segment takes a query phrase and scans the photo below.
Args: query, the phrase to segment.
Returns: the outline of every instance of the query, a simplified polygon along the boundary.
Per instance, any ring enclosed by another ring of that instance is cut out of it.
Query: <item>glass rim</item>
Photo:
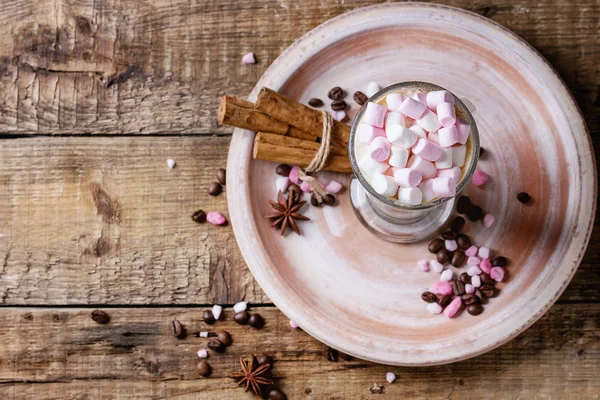
[[[452,94],[455,104],[470,125],[471,131],[472,151],[470,163],[464,176],[457,186],[456,193],[454,196],[440,198],[436,200],[416,205],[408,205],[403,203],[396,199],[391,199],[376,192],[367,181],[358,165],[355,152],[355,143],[356,133],[359,123],[366,109],[366,103],[358,112],[352,121],[348,146],[348,152],[352,169],[354,174],[368,194],[379,201],[391,207],[406,210],[422,210],[436,207],[456,197],[464,188],[474,173],[479,157],[480,142],[478,129],[473,116],[463,101],[452,92],[445,88],[428,82],[416,81],[407,81],[390,85],[382,89],[369,98],[367,102],[375,102],[391,92],[406,88],[417,89],[421,89],[432,91],[445,90]]]

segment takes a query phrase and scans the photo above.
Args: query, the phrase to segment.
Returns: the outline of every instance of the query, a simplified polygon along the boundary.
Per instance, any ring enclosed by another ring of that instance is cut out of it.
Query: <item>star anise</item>
[[[300,231],[295,220],[307,221],[311,219],[298,213],[299,210],[307,201],[299,201],[299,197],[293,191],[289,191],[287,198],[280,190],[278,193],[277,202],[269,200],[270,205],[276,212],[266,214],[263,218],[272,220],[272,227],[280,229],[280,235],[284,234],[288,226],[297,234],[300,235]]]
[[[240,358],[241,371],[230,373],[228,376],[233,379],[239,380],[238,386],[246,385],[244,389],[247,392],[250,387],[256,395],[261,396],[261,385],[270,385],[275,382],[271,379],[265,377],[265,375],[271,366],[270,364],[259,365],[255,357],[254,356],[247,360]]]

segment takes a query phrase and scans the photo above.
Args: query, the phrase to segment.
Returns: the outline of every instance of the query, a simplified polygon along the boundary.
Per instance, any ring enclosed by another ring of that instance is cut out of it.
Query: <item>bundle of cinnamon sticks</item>
[[[319,149],[320,145],[316,140],[322,136],[323,124],[323,114],[319,111],[304,105],[267,88],[262,88],[255,103],[229,96],[224,96],[221,100],[218,117],[220,123],[256,132],[252,156],[256,159],[307,167]],[[333,121],[331,136],[332,145],[329,157],[324,169],[330,171],[348,173],[352,172],[348,156],[347,147],[350,131],[350,127],[337,121]]]

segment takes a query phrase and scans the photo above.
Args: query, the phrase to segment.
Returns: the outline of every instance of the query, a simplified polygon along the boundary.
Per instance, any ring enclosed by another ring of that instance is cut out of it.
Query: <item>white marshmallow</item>
[[[456,183],[457,181],[457,183],[461,181],[462,173],[461,169],[458,167],[451,167],[453,168],[442,169],[438,169],[436,177],[448,177],[453,178]]]
[[[442,154],[439,159],[435,161],[435,164],[436,168],[440,169],[451,168],[453,164],[452,155],[452,148],[450,147],[448,148],[442,148]]]
[[[215,320],[217,320],[220,318],[222,311],[222,307],[219,305],[214,305],[212,309],[212,312]]]
[[[397,168],[394,172],[394,179],[397,184],[402,187],[417,187],[420,183],[422,179],[422,176],[419,170],[408,168]]]
[[[423,196],[423,201],[426,202],[430,201],[436,197],[436,196],[433,191],[433,179],[427,179],[427,180],[420,182],[422,183],[418,185],[418,187],[421,191]]]
[[[421,173],[424,180],[435,177],[436,172],[435,165],[431,162],[423,159],[417,155],[413,155],[408,159],[407,167],[419,170]]]
[[[235,304],[233,307],[234,312],[237,313],[244,311],[247,309],[247,303],[243,301]]]
[[[176,163],[177,162],[173,159],[167,159],[167,164],[169,169],[173,169],[175,167]]]
[[[400,106],[404,100],[404,96],[402,94],[398,93],[392,93],[386,96],[386,101],[388,108],[388,110],[396,112],[399,110]]]
[[[385,126],[386,135],[387,139],[393,144],[400,147],[405,148],[409,148],[414,145],[417,140],[417,136],[415,132],[403,126],[398,125]]]
[[[409,128],[411,130],[420,138],[426,139],[427,138],[427,134],[426,133],[418,124],[415,124]]]
[[[388,126],[399,125],[405,127],[405,120],[404,115],[398,112],[389,112],[386,117],[385,124],[386,129]]]
[[[435,303],[429,303],[426,307],[429,312],[433,315],[438,315],[442,313],[443,309],[440,305],[434,302]]]
[[[465,162],[466,152],[466,145],[460,145],[458,146],[452,147],[452,160],[453,166],[458,167],[463,167]]]
[[[473,275],[471,278],[471,285],[475,288],[479,288],[481,285],[481,279],[479,275]]]
[[[418,187],[410,187],[404,188],[404,187],[399,189],[398,193],[398,197],[401,202],[410,205],[416,205],[421,204],[422,200],[422,193]]]
[[[439,145],[440,144],[439,135],[437,131],[436,132],[432,132],[427,135],[427,139],[430,141]]]
[[[363,159],[359,161],[358,165],[362,171],[370,175],[373,175],[382,173],[388,169],[389,165],[385,163],[378,162],[372,159],[369,154],[367,154]]]
[[[444,269],[444,265],[437,261],[437,259],[432,259],[429,263],[430,266],[432,271],[437,273],[441,273]]]
[[[281,176],[276,178],[276,187],[277,191],[282,191],[280,192],[285,193],[287,190],[290,182],[288,177],[281,177]]]
[[[428,109],[421,118],[417,119],[417,123],[427,132],[432,132],[437,131],[441,127],[441,123],[440,123],[436,114],[432,111]]]
[[[378,193],[384,196],[389,197],[396,195],[399,187],[394,180],[393,177],[380,174],[376,174],[378,175],[373,176],[371,184],[374,190]]]
[[[440,276],[440,281],[444,281],[448,282],[452,280],[453,278],[453,274],[452,270],[448,269],[447,269],[443,271]]]
[[[376,82],[373,81],[369,83],[366,89],[366,94],[369,98],[371,97],[381,90],[381,89],[380,85]]]
[[[423,92],[419,91],[417,91],[411,98],[425,105],[427,105],[427,94]]]
[[[401,168],[405,167],[408,160],[409,154],[409,150],[393,145],[391,147],[391,154],[388,162],[392,167]]]
[[[490,249],[486,247],[480,247],[478,251],[478,255],[480,258],[487,259],[485,258],[489,259],[490,257]]]

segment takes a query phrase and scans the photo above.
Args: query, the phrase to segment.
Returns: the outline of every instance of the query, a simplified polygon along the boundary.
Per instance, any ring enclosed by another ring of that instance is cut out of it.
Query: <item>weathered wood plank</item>
[[[0,8],[0,132],[21,134],[40,133],[51,134],[116,133],[148,134],[165,132],[196,133],[230,132],[230,128],[217,126],[215,118],[218,97],[226,93],[245,96],[273,60],[298,37],[323,22],[343,12],[381,2],[377,0],[326,2],[318,0],[263,0],[259,2],[236,1],[138,0],[14,0]],[[564,78],[576,97],[593,132],[600,132],[600,113],[597,108],[600,96],[600,84],[597,66],[600,61],[600,49],[597,45],[597,33],[600,29],[600,5],[596,0],[566,1],[544,0],[540,1],[506,0],[487,6],[471,0],[451,0],[446,3],[486,15],[520,35],[546,56]],[[241,55],[248,51],[255,51],[259,65],[245,66],[240,63]]]
[[[215,168],[225,165],[229,138],[191,137],[145,138],[118,137],[110,138],[72,138],[3,139],[0,143],[0,291],[1,303],[10,305],[73,304],[231,304],[243,298],[255,303],[269,302],[250,274],[238,249],[231,227],[214,227],[208,224],[198,225],[191,221],[190,215],[198,209],[227,211],[226,194],[214,197],[207,195],[207,187],[213,181]],[[580,269],[560,301],[600,302],[599,286],[600,242],[592,241]],[[166,158],[173,158],[178,162],[174,170],[168,170]],[[600,232],[600,219],[596,219],[595,233]]]
[[[208,185],[214,181],[216,168],[225,165],[229,138],[189,137],[149,138],[45,138],[5,140],[0,142],[0,291],[1,304],[145,304],[234,303],[243,298],[253,302],[264,302],[266,298],[245,267],[230,226],[216,227],[209,224],[196,224],[189,216],[198,209],[227,211],[226,194],[214,197],[207,195]],[[178,164],[172,171],[167,167],[166,158],[174,158]]]
[[[260,331],[233,323],[231,309],[226,310],[226,320],[210,328],[201,322],[201,310],[184,308],[108,309],[112,319],[108,325],[98,325],[89,318],[91,309],[0,309],[0,319],[3,329],[0,337],[0,397],[5,398],[34,398],[38,399],[103,397],[120,398],[168,398],[232,399],[249,398],[226,377],[227,373],[236,370],[238,357],[267,351],[275,357],[274,375],[291,399],[355,399],[372,398],[369,389],[375,382],[385,387],[388,398],[440,399],[445,398],[476,399],[497,399],[500,387],[506,399],[554,398],[595,399],[600,391],[597,373],[600,363],[600,304],[557,305],[541,320],[518,338],[496,350],[471,360],[447,366],[420,368],[388,367],[358,360],[330,362],[326,359],[327,348],[300,330],[291,330],[286,317],[271,307],[256,309],[266,320],[266,327]],[[235,343],[223,354],[210,353],[209,361],[214,371],[211,378],[201,378],[196,374],[197,350],[203,347],[207,340],[191,337],[178,340],[169,335],[168,324],[175,317],[190,331],[216,329],[230,331]],[[389,386],[384,380],[387,370],[397,374],[397,381]]]

